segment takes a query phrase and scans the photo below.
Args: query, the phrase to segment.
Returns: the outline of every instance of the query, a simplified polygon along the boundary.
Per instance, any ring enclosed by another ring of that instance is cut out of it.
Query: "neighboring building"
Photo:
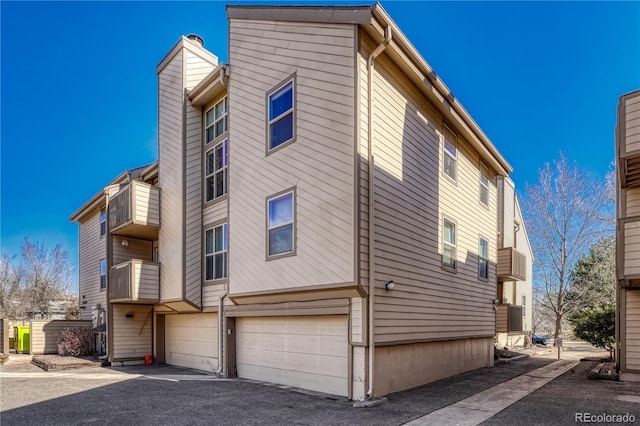
[[[70,217],[80,223],[80,301],[88,307],[106,308],[108,358],[114,363],[140,362],[148,353],[158,362],[290,385],[360,399],[387,394],[472,369],[492,365],[498,302],[519,305],[518,297],[531,294],[518,281],[530,285],[531,253],[505,159],[378,4],[352,7],[229,6],[229,65],[219,63],[196,36],[182,37],[159,64],[159,161],[145,169],[124,173]],[[525,324],[531,323],[529,298]],[[499,280],[503,299],[497,301]],[[99,224],[102,211],[106,228]]]
[[[617,354],[617,366],[621,380],[629,380],[640,381],[640,89],[620,97],[617,110],[616,147],[618,177],[617,194],[617,207],[616,264],[618,283],[617,287],[616,328]]]

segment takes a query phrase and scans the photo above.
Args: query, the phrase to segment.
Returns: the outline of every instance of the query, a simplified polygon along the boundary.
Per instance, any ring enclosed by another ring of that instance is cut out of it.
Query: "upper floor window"
[[[268,142],[268,151],[294,140],[295,134],[295,79],[290,79],[282,85],[278,87],[267,96]]]
[[[205,159],[205,201],[208,202],[227,193],[228,189],[228,140],[225,139],[206,152]]]
[[[104,208],[102,208],[100,212],[100,234],[101,236],[106,234],[106,209]]]
[[[488,241],[480,237],[479,242],[478,264],[479,268],[479,277],[481,278],[488,279],[488,267],[489,263],[488,256]]]
[[[100,289],[106,289],[107,279],[107,270],[106,259],[101,259],[100,262]]]
[[[205,230],[205,280],[208,281],[227,277],[228,237],[228,226],[226,223],[209,229]]]
[[[445,131],[445,137],[443,145],[443,169],[445,174],[455,181],[457,178],[457,150],[455,140],[455,136],[450,134],[449,132]]]
[[[205,121],[206,143],[210,142],[228,130],[228,117],[227,98],[225,97],[217,103],[210,109],[206,113]]]
[[[480,166],[479,198],[481,203],[488,206],[489,202],[489,183],[488,172],[484,166]]]
[[[444,218],[443,223],[443,267],[455,270],[456,268],[456,224]]]
[[[294,238],[295,234],[294,230],[295,222],[294,224],[295,212],[294,191],[292,190],[267,200],[267,250],[268,256],[272,256],[290,253],[294,253]]]

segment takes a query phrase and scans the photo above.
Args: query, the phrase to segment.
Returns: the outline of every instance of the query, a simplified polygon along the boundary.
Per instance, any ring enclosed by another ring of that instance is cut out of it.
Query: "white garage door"
[[[278,383],[333,394],[347,396],[348,351],[347,330],[347,316],[339,316],[249,317],[236,319],[236,365],[238,377]]]
[[[626,355],[626,366],[628,370],[640,371],[640,290],[634,290],[632,291],[626,290],[626,339],[627,344]]]
[[[218,367],[218,334],[217,313],[200,313],[198,314],[165,315],[165,360],[167,364],[214,372]]]

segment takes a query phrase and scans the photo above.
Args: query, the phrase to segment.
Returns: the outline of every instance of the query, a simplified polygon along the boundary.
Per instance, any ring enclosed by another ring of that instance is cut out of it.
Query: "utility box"
[[[30,326],[15,326],[14,348],[17,353],[28,353],[30,349]]]

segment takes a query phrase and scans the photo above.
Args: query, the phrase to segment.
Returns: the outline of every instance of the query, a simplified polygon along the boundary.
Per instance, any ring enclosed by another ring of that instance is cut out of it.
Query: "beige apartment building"
[[[615,135],[618,177],[617,193],[616,264],[618,283],[617,287],[616,310],[617,369],[621,380],[640,381],[640,90],[620,96],[617,112],[617,123]]]
[[[181,37],[158,65],[158,162],[122,173],[70,217],[80,228],[80,299],[84,318],[106,321],[107,357],[113,363],[135,363],[152,354],[156,362],[199,369],[223,375],[274,382],[361,400],[408,388],[468,370],[493,365],[496,332],[506,339],[531,329],[531,251],[510,174],[512,168],[380,5],[351,7],[227,6],[229,64],[220,63],[196,35]]]

